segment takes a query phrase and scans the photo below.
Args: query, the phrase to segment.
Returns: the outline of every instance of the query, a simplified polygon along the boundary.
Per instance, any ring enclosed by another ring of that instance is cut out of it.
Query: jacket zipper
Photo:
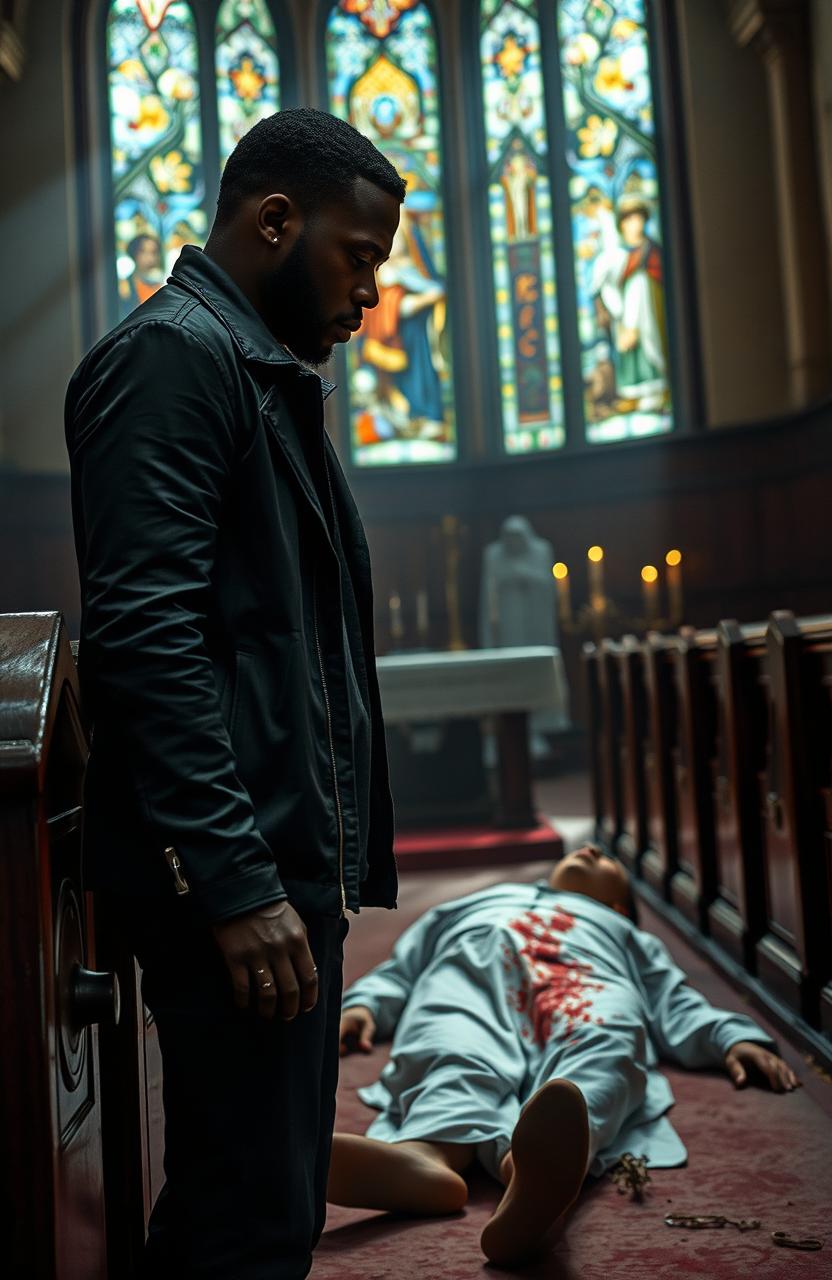
[[[316,576],[313,576],[313,628],[325,709],[336,808],[338,835],[338,867],[341,902],[341,916],[346,915],[346,898],[344,882],[344,830],[333,736],[331,714],[328,690],[318,633],[317,610]]]
[[[175,890],[178,896],[187,895],[190,891],[188,883],[182,873],[181,863],[175,848],[171,846],[164,849],[164,855],[173,874]]]

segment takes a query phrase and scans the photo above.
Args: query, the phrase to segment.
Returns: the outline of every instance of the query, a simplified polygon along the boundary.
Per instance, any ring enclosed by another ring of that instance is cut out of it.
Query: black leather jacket
[[[328,386],[280,347],[228,276],[198,249],[185,248],[167,285],[92,349],[69,383],[66,418],[76,542],[82,589],[80,669],[85,705],[95,725],[86,785],[84,859],[88,886],[144,895],[189,887],[209,920],[230,918],[286,896],[300,910],[335,914],[364,905],[396,906],[392,811],[374,655],[369,554],[359,515],[323,424],[323,392]],[[355,751],[369,716],[370,754]]]

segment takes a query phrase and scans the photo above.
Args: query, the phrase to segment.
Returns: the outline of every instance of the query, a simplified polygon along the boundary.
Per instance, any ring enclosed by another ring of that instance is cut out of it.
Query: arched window
[[[563,383],[570,389],[571,432],[593,443],[657,434],[672,427],[664,276],[649,37],[643,0],[480,0],[480,45],[490,233],[504,449],[513,454],[558,448],[565,441]],[[554,213],[553,183],[565,193]],[[564,295],[556,301],[556,261]]]
[[[382,3],[342,0],[331,8],[326,27],[326,58],[330,109],[370,137],[395,166],[407,183],[408,197],[389,261],[378,270],[380,305],[366,315],[363,328],[349,346],[347,353],[350,430],[353,460],[358,466],[453,461],[457,452],[446,284],[446,249],[443,198],[443,166],[436,36],[431,12],[423,0],[386,0]]]
[[[548,165],[548,128],[536,0],[482,0],[480,49],[488,178],[488,205],[497,335],[503,438],[507,452],[522,452],[557,447],[564,441],[562,386],[558,340],[551,188]]]
[[[650,46],[644,0],[559,0],[558,17],[562,102],[572,227],[572,249],[586,437],[592,443],[658,434],[672,427],[665,293]]]
[[[239,137],[259,119],[279,109],[279,67],[275,21],[265,0],[111,0],[106,17],[107,91],[114,261],[110,281],[111,319],[125,315],[159,288],[184,243],[202,244],[207,233],[221,167]],[[214,48],[213,60],[203,52]]]

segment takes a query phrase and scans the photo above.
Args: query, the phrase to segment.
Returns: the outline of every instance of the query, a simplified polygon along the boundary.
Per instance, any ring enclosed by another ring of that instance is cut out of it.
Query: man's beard
[[[309,269],[307,237],[302,232],[284,263],[273,272],[268,287],[269,325],[298,359],[313,366],[325,364],[331,358],[333,343],[323,345],[322,334],[326,332],[327,322]]]

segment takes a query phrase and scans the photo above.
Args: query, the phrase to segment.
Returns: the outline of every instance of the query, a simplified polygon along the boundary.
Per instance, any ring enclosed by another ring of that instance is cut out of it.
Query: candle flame
[[[600,563],[604,557],[604,549],[596,544],[588,549],[587,555],[589,560],[595,563]]]
[[[656,581],[658,577],[658,571],[655,566],[647,565],[642,568],[641,573],[642,580],[646,583],[652,583]]]
[[[568,568],[566,564],[562,562],[558,562],[553,565],[552,571],[554,578],[558,580],[562,580],[568,577]]]
[[[665,559],[667,566],[674,567],[680,565],[682,560],[682,554],[678,549],[674,549],[667,552]]]

